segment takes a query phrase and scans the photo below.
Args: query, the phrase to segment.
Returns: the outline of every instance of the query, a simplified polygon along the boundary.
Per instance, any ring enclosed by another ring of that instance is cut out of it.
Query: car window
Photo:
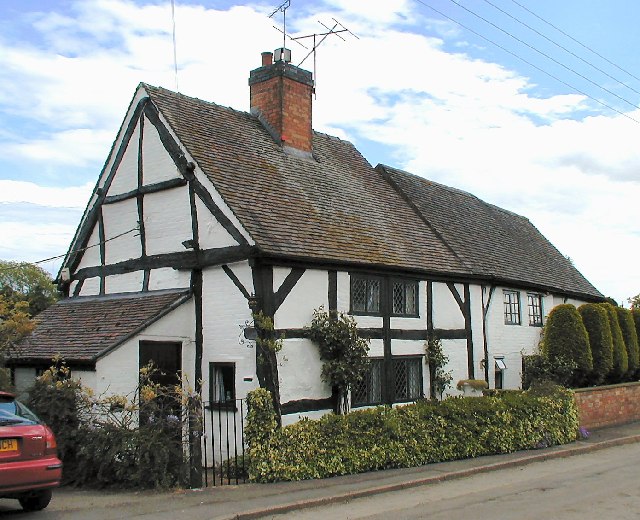
[[[31,424],[36,424],[40,422],[36,415],[32,412],[24,405],[17,401],[11,401],[7,402],[0,402],[0,425]]]

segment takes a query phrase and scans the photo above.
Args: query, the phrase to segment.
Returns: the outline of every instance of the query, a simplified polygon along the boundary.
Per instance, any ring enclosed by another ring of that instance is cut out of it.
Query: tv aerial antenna
[[[277,13],[281,12],[283,17],[283,22],[282,29],[276,26],[272,27],[282,33],[283,37],[283,49],[285,48],[287,39],[293,41],[308,51],[304,58],[296,65],[299,67],[311,56],[313,56],[313,71],[314,85],[316,84],[317,72],[317,48],[330,36],[336,36],[343,41],[347,41],[340,33],[346,33],[358,39],[360,38],[340,22],[332,17],[332,23],[326,24],[318,20],[318,22],[325,30],[322,32],[309,34],[293,37],[287,33],[286,24],[286,10],[291,6],[291,0],[286,0],[273,11],[268,18],[273,18]],[[300,40],[312,39],[312,45],[311,49]]]

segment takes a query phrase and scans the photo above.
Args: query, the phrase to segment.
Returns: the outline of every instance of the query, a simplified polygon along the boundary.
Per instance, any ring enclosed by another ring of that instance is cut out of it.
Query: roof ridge
[[[387,181],[392,188],[396,190],[403,200],[408,204],[418,217],[421,220],[431,229],[434,234],[445,246],[461,264],[461,266],[465,267],[469,272],[473,273],[474,271],[472,267],[460,257],[453,247],[449,243],[442,234],[419,209],[415,203],[411,198],[386,172],[387,166],[379,164],[374,168],[381,172],[382,177]],[[394,168],[390,168],[399,171],[402,171]]]

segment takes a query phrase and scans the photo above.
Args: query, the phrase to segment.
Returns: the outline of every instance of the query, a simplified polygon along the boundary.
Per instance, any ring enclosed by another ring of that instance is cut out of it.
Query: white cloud
[[[5,180],[0,180],[0,203],[25,203],[52,208],[71,208],[84,209],[96,182],[91,182],[81,186],[64,188],[39,186],[33,182]]]
[[[598,288],[620,300],[640,290],[640,280],[631,261],[640,251],[636,209],[640,194],[637,125],[620,115],[603,114],[582,96],[575,94],[541,96],[529,79],[503,66],[474,58],[459,29],[450,23],[430,19],[412,2],[369,1],[365,10],[360,0],[331,0],[321,4],[288,10],[289,28],[299,35],[323,31],[316,21],[336,18],[360,37],[329,38],[317,49],[317,97],[314,107],[315,128],[352,140],[379,143],[394,153],[393,164],[467,191],[526,216],[565,254],[569,255]],[[175,88],[169,4],[139,6],[128,0],[77,1],[66,15],[41,14],[34,24],[47,46],[0,41],[0,116],[27,122],[38,130],[0,135],[0,150],[5,157],[25,158],[48,169],[61,165],[102,165],[138,81]],[[260,65],[260,52],[281,46],[282,36],[273,28],[282,18],[267,19],[269,8],[236,7],[225,11],[178,3],[176,12],[180,91],[241,110],[248,110],[248,71]],[[44,188],[28,182],[0,181],[0,203],[26,201],[44,206],[83,208],[100,170],[87,170],[88,185],[68,189]],[[2,236],[28,247],[2,222]],[[291,42],[295,64],[307,53]],[[68,236],[73,230],[50,229],[50,237]],[[39,233],[35,222],[20,230],[25,233]],[[388,155],[369,159],[390,161]],[[428,36],[417,31],[426,28],[430,31]],[[312,68],[311,58],[303,66]]]

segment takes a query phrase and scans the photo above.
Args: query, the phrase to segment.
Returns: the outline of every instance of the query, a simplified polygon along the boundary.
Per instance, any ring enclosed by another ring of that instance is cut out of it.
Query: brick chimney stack
[[[312,153],[312,103],[313,81],[311,73],[290,64],[290,51],[286,49],[277,49],[275,63],[271,52],[262,52],[262,66],[250,72],[249,84],[251,113],[257,116],[278,143],[287,149],[308,154]]]

